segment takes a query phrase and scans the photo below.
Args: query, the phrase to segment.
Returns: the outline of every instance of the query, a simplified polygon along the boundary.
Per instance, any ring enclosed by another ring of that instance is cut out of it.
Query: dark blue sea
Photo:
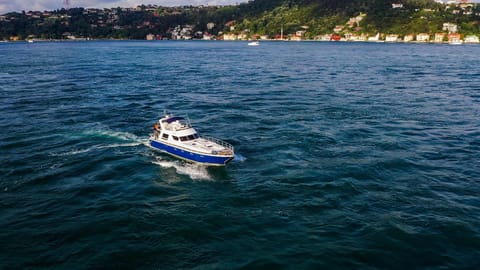
[[[247,46],[247,42],[91,41],[70,42],[1,43],[0,52],[0,269],[451,269],[480,269],[480,46],[461,45],[294,42],[263,42],[257,47]],[[199,133],[226,140],[235,147],[235,159],[224,168],[209,168],[185,162],[152,150],[145,145],[152,126],[165,110],[190,118]]]

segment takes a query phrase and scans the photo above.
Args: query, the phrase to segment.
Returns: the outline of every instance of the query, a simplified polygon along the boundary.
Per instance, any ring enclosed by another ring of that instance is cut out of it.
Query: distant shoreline
[[[377,41],[341,40],[337,41],[329,40],[277,40],[273,39],[269,40],[205,40],[201,39],[181,40],[167,39],[169,40],[156,40],[134,39],[102,39],[80,38],[75,39],[38,39],[16,40],[0,40],[0,43],[30,43],[65,42],[79,42],[102,41],[129,41],[162,42],[206,42],[229,42],[236,43],[256,41],[263,42],[287,42],[291,43],[306,42],[333,43],[351,43],[388,44],[427,44],[450,45],[480,45],[480,43],[474,42],[469,42],[453,43],[446,41],[441,42],[429,41]]]

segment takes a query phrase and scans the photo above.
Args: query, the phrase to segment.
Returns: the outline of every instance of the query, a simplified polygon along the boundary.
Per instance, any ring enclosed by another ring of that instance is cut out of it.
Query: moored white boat
[[[462,45],[463,43],[463,41],[461,40],[453,40],[448,42],[450,43],[448,44],[453,45]]]
[[[188,118],[178,117],[166,113],[162,118],[155,122],[154,128],[154,132],[149,139],[149,146],[156,149],[182,159],[196,163],[212,166],[224,166],[234,158],[234,147],[229,143],[210,137],[204,136],[200,136],[192,126]]]
[[[257,41],[251,41],[253,42],[249,42],[248,45],[251,46],[258,46],[259,44],[259,42]]]

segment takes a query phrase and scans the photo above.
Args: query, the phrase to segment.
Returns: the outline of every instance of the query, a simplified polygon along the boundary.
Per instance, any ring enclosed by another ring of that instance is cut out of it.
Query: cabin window
[[[199,137],[198,136],[197,134],[193,134],[191,135],[180,137],[181,142],[182,141],[190,141],[195,139]]]
[[[174,140],[178,141],[180,139],[176,136],[172,136]]]
[[[168,139],[169,135],[165,133],[163,133],[162,138],[164,139]]]

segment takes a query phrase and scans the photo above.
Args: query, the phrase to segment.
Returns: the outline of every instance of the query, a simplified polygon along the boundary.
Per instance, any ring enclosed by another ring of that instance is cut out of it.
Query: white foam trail
[[[100,136],[111,137],[127,141],[141,141],[141,138],[131,133],[126,132],[122,132],[107,130],[95,130],[93,131],[88,131],[84,132],[85,134],[90,135],[95,135]]]
[[[208,172],[206,167],[204,166],[188,163],[177,161],[167,161],[159,159],[156,161],[151,162],[164,168],[174,168],[178,174],[186,175],[190,177],[191,179],[196,180],[212,180],[212,179]]]
[[[84,149],[77,149],[61,153],[52,153],[49,155],[54,156],[69,156],[83,153],[88,152],[92,150],[92,147]]]
[[[233,161],[235,161],[244,162],[247,158],[239,154],[234,154],[234,158]]]
[[[134,142],[132,143],[117,144],[105,145],[100,145],[96,147],[99,149],[105,148],[109,148],[126,147],[130,147],[137,146],[143,144],[143,142]]]
[[[51,156],[68,156],[75,155],[92,151],[92,150],[109,148],[128,147],[132,147],[137,146],[143,144],[143,142],[134,142],[132,143],[117,144],[105,145],[97,145],[83,149],[77,149],[61,153],[52,153]]]

